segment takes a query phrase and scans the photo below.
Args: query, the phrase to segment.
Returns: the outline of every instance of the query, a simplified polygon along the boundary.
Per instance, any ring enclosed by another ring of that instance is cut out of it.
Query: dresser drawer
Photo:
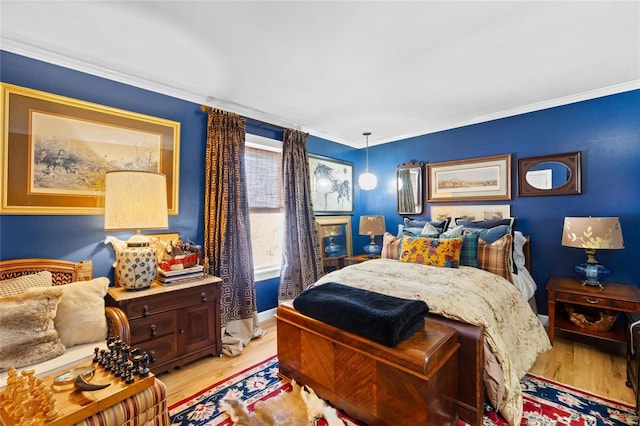
[[[598,294],[590,294],[588,295],[584,294],[568,293],[560,291],[556,291],[555,296],[555,300],[558,301],[567,302],[587,306],[591,306],[599,308],[626,311],[634,311],[637,305],[634,303],[629,301],[612,299]]]
[[[177,328],[177,320],[175,311],[169,311],[136,319],[131,321],[130,325],[131,339],[131,344],[134,345],[148,340],[155,339],[168,334],[175,333]]]
[[[175,333],[152,340],[143,342],[137,345],[133,345],[132,347],[139,348],[151,356],[155,356],[155,362],[149,364],[149,368],[153,370],[154,374],[156,374],[163,371],[153,367],[171,362],[178,356],[177,347],[177,335]]]
[[[197,304],[206,303],[216,299],[218,296],[218,290],[217,286],[201,286],[174,292],[168,292],[161,294],[157,294],[152,297],[144,297],[131,300],[126,303],[126,307],[122,307],[130,320],[136,318],[145,317],[163,312]]]

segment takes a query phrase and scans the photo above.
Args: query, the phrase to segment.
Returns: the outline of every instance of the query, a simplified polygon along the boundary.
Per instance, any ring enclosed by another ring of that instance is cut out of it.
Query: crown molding
[[[307,128],[298,123],[293,122],[247,106],[205,95],[200,95],[161,83],[134,76],[81,60],[0,36],[0,49],[17,54],[67,68],[180,99],[221,109],[267,123],[286,128],[292,128],[309,133],[314,136],[359,149],[364,148],[364,144],[336,137],[322,130]],[[445,122],[437,126],[425,127],[413,132],[375,140],[368,145],[372,146],[394,142],[433,133],[509,117],[620,93],[640,89],[640,79],[627,82],[531,104],[479,116],[468,120]]]

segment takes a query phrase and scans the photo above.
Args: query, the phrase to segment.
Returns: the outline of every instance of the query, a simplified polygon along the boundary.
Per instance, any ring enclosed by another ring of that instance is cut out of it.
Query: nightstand
[[[130,327],[130,343],[133,348],[137,347],[149,354],[153,361],[149,366],[155,375],[207,355],[219,355],[222,349],[221,334],[220,288],[222,280],[214,275],[200,280],[168,286],[164,286],[155,281],[148,289],[136,291],[127,290],[121,287],[110,287],[106,296],[106,305],[120,308],[126,313]]]
[[[608,341],[629,343],[629,330],[625,325],[628,321],[617,321],[609,331],[597,331],[579,327],[571,322],[563,308],[565,303],[599,309],[605,309],[618,312],[640,312],[640,290],[637,285],[605,282],[603,288],[582,285],[579,279],[571,277],[552,276],[546,286],[548,297],[549,327],[549,338],[553,344],[555,329],[562,330],[578,334],[585,335]]]
[[[363,254],[361,255],[353,256],[349,256],[344,259],[344,266],[347,266],[363,262],[374,259],[367,254]],[[378,255],[376,258],[380,258]]]

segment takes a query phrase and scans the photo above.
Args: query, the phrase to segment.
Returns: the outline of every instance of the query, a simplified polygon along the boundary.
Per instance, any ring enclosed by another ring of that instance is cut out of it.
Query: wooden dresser
[[[153,361],[150,365],[151,370],[156,374],[167,371],[207,355],[219,355],[222,349],[221,334],[220,294],[221,278],[210,276],[197,281],[167,286],[163,286],[156,282],[150,288],[138,291],[125,290],[121,287],[111,287],[106,297],[106,305],[120,307],[127,315],[130,327],[131,346],[139,348],[148,353]]]

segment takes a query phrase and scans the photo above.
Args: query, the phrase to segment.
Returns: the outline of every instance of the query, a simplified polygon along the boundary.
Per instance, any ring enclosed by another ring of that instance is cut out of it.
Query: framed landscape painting
[[[104,210],[104,185],[106,172],[116,170],[144,170],[166,175],[169,214],[178,214],[179,186],[179,149],[180,123],[3,83],[0,89],[4,114],[2,118],[2,148],[0,152],[0,162],[3,172],[0,176],[1,203],[0,214],[102,214]]]
[[[486,220],[500,220],[511,216],[510,205],[434,205],[430,207],[430,216],[432,221],[437,221],[449,217],[453,220],[449,227],[455,226],[455,219],[464,219],[473,221]]]
[[[445,162],[427,164],[428,190],[428,202],[434,202],[462,201],[511,200],[511,154],[500,155]]]
[[[339,160],[326,157],[309,154],[308,156],[312,198],[315,215],[320,215],[353,214],[354,209],[353,198],[353,164],[349,162]]]

